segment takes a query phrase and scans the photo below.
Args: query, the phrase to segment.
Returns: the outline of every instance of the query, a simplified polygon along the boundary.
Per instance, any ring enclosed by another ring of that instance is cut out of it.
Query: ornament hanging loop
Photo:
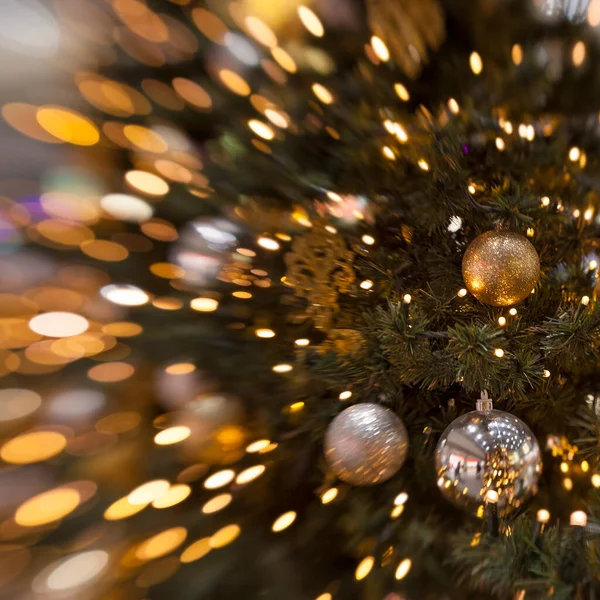
[[[480,395],[480,398],[476,402],[476,411],[488,411],[493,410],[493,401],[489,398],[487,390],[483,390]]]

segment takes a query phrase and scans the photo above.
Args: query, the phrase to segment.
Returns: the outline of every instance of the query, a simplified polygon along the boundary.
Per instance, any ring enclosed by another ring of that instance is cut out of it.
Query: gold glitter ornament
[[[390,479],[402,466],[406,458],[408,447],[408,435],[404,424],[392,411],[374,403],[362,403],[347,408],[337,415],[328,427],[325,437],[325,458],[335,475],[344,482],[357,486],[374,485]]]
[[[540,274],[540,264],[537,252],[532,244],[523,236],[517,233],[502,231],[489,231],[476,237],[468,247],[462,260],[462,273],[467,288],[477,299],[486,304],[494,306],[511,306],[525,299],[536,285]]]
[[[325,222],[317,220],[307,235],[295,237],[291,251],[284,256],[287,268],[286,283],[294,287],[295,295],[308,301],[306,315],[312,318],[317,328],[329,328],[333,315],[340,309],[337,302],[339,293],[346,293],[350,291],[355,280],[355,275],[352,265],[355,256],[347,247],[342,237],[325,229]]]

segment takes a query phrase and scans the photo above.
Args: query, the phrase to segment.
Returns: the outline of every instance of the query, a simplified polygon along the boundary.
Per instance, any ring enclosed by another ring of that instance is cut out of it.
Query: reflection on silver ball
[[[341,412],[330,424],[325,436],[325,458],[337,477],[352,485],[360,486],[377,484],[386,481],[396,473],[404,463],[408,447],[408,434],[402,421],[391,411],[373,403],[362,403],[350,407]]]
[[[508,413],[494,409],[483,411],[473,411],[458,418],[449,425],[442,435],[436,448],[435,457],[438,486],[445,497],[457,505],[474,513],[482,506],[487,490],[494,490],[499,493],[498,507],[501,514],[506,514],[520,506],[531,496],[537,492],[537,484],[542,468],[539,445],[531,430],[523,421]]]

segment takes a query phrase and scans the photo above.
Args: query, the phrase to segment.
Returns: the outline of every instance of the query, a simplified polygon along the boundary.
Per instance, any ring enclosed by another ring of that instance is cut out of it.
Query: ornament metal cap
[[[493,410],[493,401],[489,398],[486,390],[483,390],[480,395],[480,398],[476,402],[476,410],[479,411],[484,411],[484,412],[488,411]]]

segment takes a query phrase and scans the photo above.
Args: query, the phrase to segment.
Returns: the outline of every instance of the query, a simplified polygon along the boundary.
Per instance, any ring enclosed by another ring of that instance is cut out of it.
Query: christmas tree
[[[111,1],[39,5],[31,0],[7,15],[24,29],[0,33],[23,64],[55,72],[54,85],[15,84],[2,108],[4,127],[30,144],[15,147],[14,170],[3,178],[2,329],[0,411],[2,472],[0,580],[11,598],[79,597],[115,600],[229,598],[336,600],[595,598],[600,591],[598,530],[600,474],[600,305],[596,299],[600,214],[599,107],[599,2],[349,0]],[[61,149],[42,170],[29,161],[34,148]]]

